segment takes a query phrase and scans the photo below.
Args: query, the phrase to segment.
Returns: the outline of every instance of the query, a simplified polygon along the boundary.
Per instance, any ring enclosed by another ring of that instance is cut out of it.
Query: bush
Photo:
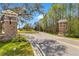
[[[74,20],[73,18],[72,20],[68,21],[69,26],[68,24],[69,28],[68,26],[68,35],[67,36],[78,38],[79,38],[79,20],[77,19]]]
[[[13,43],[14,42],[26,42],[26,38],[23,36],[19,36],[21,35],[17,36],[11,39]]]
[[[13,42],[9,41],[11,42],[4,42],[6,43],[0,42],[0,56],[33,56],[34,54],[30,43],[28,42]]]

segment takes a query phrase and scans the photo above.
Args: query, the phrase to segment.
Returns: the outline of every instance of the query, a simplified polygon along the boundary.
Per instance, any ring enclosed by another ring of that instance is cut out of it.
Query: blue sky
[[[40,14],[36,16],[32,19],[33,20],[27,21],[30,25],[31,23],[31,26],[35,24],[34,23],[39,21],[39,20],[43,18],[43,16],[44,15]],[[52,5],[51,3],[45,3],[43,4],[42,4],[44,8],[44,11],[47,13]],[[25,24],[21,24],[20,22],[20,27],[21,29],[24,25]],[[19,27],[19,26],[18,25],[18,27]]]
[[[43,15],[41,14],[36,15],[38,16],[34,16],[34,18],[32,20],[28,21],[26,21],[32,25],[36,22],[38,22],[42,17],[43,19]],[[44,3],[42,4],[44,8],[44,12],[46,12],[47,13],[50,8],[52,4],[50,3]],[[19,6],[20,5],[21,6],[23,4],[13,4],[11,7]],[[24,25],[25,24],[20,24],[20,27],[23,27]],[[0,8],[0,13],[2,9],[1,10],[1,5]]]
[[[32,20],[28,22],[32,24],[32,25],[36,22],[40,20],[40,19],[44,17],[42,16],[44,15],[40,14],[36,16],[36,18],[35,16],[33,20]],[[50,3],[46,3],[48,4],[43,4],[44,8],[44,11],[47,13],[50,8],[52,4]]]

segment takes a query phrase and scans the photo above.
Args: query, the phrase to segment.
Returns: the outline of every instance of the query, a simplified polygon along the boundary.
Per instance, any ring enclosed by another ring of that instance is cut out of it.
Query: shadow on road
[[[31,41],[34,45],[33,46],[36,44],[38,44],[40,48],[45,54],[47,56],[61,56],[65,54],[66,52],[66,46],[65,46],[54,40],[46,39],[41,40],[39,39],[34,40],[36,39],[33,40],[33,38]]]

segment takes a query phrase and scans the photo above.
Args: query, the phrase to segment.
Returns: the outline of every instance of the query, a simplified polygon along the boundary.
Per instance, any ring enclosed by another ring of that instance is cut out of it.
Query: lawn
[[[26,41],[27,42],[21,41],[23,42],[15,42],[9,41],[11,42],[0,42],[0,56],[33,56],[34,55],[33,52],[32,48],[30,43]]]
[[[79,38],[71,37],[65,36],[61,36],[67,38],[74,40],[79,40]],[[52,35],[59,36],[57,34],[47,33]],[[59,37],[61,37],[60,35]]]
[[[79,38],[78,38],[66,37],[67,38],[75,40],[79,40]]]
[[[38,33],[38,31],[32,30],[27,31],[25,30],[17,30],[17,33],[32,33],[30,34],[34,33]]]

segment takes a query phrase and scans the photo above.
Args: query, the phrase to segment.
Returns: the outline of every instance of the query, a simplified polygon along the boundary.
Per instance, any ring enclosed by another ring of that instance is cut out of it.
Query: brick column
[[[8,40],[15,36],[16,36],[17,28],[17,14],[12,11],[8,10],[6,10],[2,13],[5,15],[4,20],[3,27],[2,25],[3,28],[4,36],[3,40]]]
[[[64,35],[67,31],[67,20],[59,20],[58,23],[59,27],[58,25],[59,29],[59,33],[57,34],[62,35]]]

